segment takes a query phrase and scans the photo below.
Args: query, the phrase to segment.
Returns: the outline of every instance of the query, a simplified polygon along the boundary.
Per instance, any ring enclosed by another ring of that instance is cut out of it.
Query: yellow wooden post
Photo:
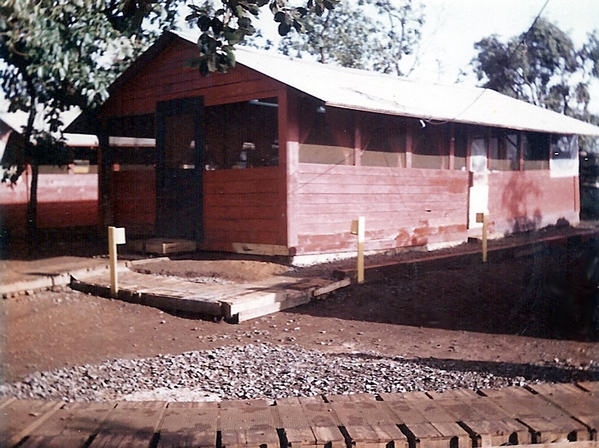
[[[111,296],[116,298],[118,294],[118,284],[117,261],[118,257],[117,248],[117,244],[125,244],[125,229],[109,226],[108,229],[109,257],[111,289]]]
[[[484,211],[483,216],[482,237],[482,259],[483,263],[487,263],[487,248],[488,250],[487,244],[488,222],[488,213]]]
[[[476,214],[476,222],[482,223],[482,259],[483,263],[487,263],[487,259],[488,243],[487,239],[488,227],[488,212],[484,211],[486,212]]]
[[[351,227],[351,233],[357,236],[357,281],[359,284],[364,283],[364,253],[365,231],[365,217],[359,217],[358,220],[353,220]]]

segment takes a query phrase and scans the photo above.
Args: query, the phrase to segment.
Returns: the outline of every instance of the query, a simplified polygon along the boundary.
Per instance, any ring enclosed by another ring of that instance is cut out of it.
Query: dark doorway
[[[202,98],[187,98],[178,100],[159,102],[157,106],[156,179],[156,232],[160,237],[189,239],[196,241],[202,241],[203,229],[202,152],[202,142],[201,129],[203,102]]]

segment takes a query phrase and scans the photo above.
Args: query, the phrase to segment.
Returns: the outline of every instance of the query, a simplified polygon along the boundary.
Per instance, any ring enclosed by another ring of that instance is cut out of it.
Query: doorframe
[[[474,137],[470,131],[468,138],[467,161],[467,165],[469,172],[468,214],[468,229],[478,228],[482,228],[483,224],[482,221],[477,220],[477,213],[483,213],[488,214],[489,194],[489,133],[483,133],[481,138],[478,133]],[[484,154],[473,154],[473,141],[477,139],[483,139],[484,145]],[[479,166],[475,166],[474,161],[474,157],[478,157]]]
[[[155,222],[156,234],[160,235],[163,228],[158,218],[163,210],[163,205],[160,200],[161,192],[165,190],[167,177],[169,173],[166,167],[165,140],[165,117],[194,113],[195,142],[194,168],[190,170],[195,181],[194,186],[197,197],[197,202],[194,208],[194,216],[197,220],[198,225],[194,229],[194,240],[201,243],[204,238],[204,232],[203,217],[204,213],[203,182],[203,132],[202,128],[204,101],[203,96],[196,96],[163,101],[158,101],[156,107],[156,200],[156,215]]]

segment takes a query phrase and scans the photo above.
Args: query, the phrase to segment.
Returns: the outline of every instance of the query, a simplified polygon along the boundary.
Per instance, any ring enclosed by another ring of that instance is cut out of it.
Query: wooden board
[[[7,406],[11,403],[15,401],[17,399],[10,397],[12,398],[4,398],[0,399],[0,410]]]
[[[409,444],[408,439],[406,435],[402,433],[396,425],[371,425],[372,430],[375,432],[378,438],[379,442],[385,444],[385,447],[393,446],[393,448],[408,448]]]
[[[599,442],[595,441],[581,441],[579,442],[562,442],[550,443],[528,444],[518,445],[519,448],[599,448]]]
[[[537,394],[517,388],[492,391],[484,398],[467,393],[436,394],[430,393],[382,394],[377,398],[369,394],[319,396],[277,399],[274,405],[268,400],[231,400],[215,403],[165,403],[161,402],[69,403],[0,399],[0,446],[38,447],[103,446],[179,446],[245,448],[288,448],[299,447],[322,448],[383,448],[499,446],[511,445],[559,448],[564,447],[599,448],[596,438],[599,417],[592,407],[595,395],[583,388],[558,385],[538,387]],[[523,417],[505,410],[500,404],[509,405],[509,400],[518,401],[515,408]],[[547,414],[535,413],[543,402],[552,409]],[[467,407],[479,411],[478,418]],[[561,414],[554,416],[556,408]]]
[[[579,382],[578,385],[584,389],[591,392],[599,392],[599,382]]]
[[[476,442],[477,446],[503,446],[524,443],[532,443],[533,440],[528,427],[515,420],[488,420],[466,421],[460,423],[469,432],[472,439]]]
[[[202,403],[184,403],[176,403],[169,403],[161,421],[159,429],[160,433],[159,447],[199,447],[201,448],[216,447],[217,439],[217,424],[219,412],[218,403],[214,402]]]
[[[426,448],[430,447],[435,448],[450,448],[455,446],[455,439],[450,436],[445,436],[439,432],[439,430],[432,424],[428,422],[423,423],[415,423],[407,425],[408,437],[411,446]]]
[[[275,420],[273,416],[273,412],[271,407],[267,407],[247,406],[249,407],[229,408],[221,408],[220,411],[218,426],[218,430],[252,430],[275,429]]]
[[[528,417],[521,421],[531,428],[533,443],[549,443],[564,442],[571,440],[585,441],[590,439],[590,435],[586,427],[582,424],[566,416],[549,419],[545,419],[541,417]]]
[[[310,428],[311,424],[304,412],[304,409],[300,403],[279,403],[278,399],[276,408],[275,406],[276,414],[275,416],[277,428],[292,429]]]
[[[118,299],[125,301],[167,310],[182,311],[221,317],[233,322],[240,322],[308,303],[318,288],[322,294],[349,284],[349,280],[338,282],[319,279],[313,284],[307,285],[298,278],[280,277],[248,284],[201,284],[176,278],[150,276],[129,270],[125,268],[119,272],[119,286]],[[87,276],[81,281],[74,279],[70,282],[72,288],[83,292],[110,297],[110,283],[109,272],[99,275]]]
[[[35,400],[12,400],[4,405],[0,412],[0,447],[15,445],[31,432],[41,425],[63,406],[64,402],[58,402]]]
[[[197,250],[197,243],[194,241],[166,239],[153,239],[145,242],[145,252],[155,254],[165,255],[168,254],[173,254],[189,252],[193,252]]]
[[[346,427],[353,426],[370,426],[393,425],[396,421],[382,405],[375,401],[361,401],[359,402],[334,402],[330,403],[331,408],[338,418],[341,425]]]
[[[407,400],[398,400],[396,401],[384,401],[384,403],[390,411],[395,420],[395,424],[404,424],[409,425],[426,423],[429,421]]]
[[[66,404],[55,412],[38,427],[29,431],[28,437],[22,447],[59,447],[63,448],[84,446],[95,434],[97,429],[107,416],[115,407],[115,403],[100,402],[102,403],[82,403],[70,403]]]
[[[166,409],[167,402],[119,402],[115,408],[108,415],[101,424],[97,435],[91,443],[90,447],[102,447],[106,446],[117,447],[149,445],[156,437],[160,422]]]
[[[257,448],[263,445],[269,447],[278,447],[280,444],[280,439],[275,426],[274,408],[268,405],[266,401],[262,400],[248,400],[246,401],[229,401],[221,402],[221,406],[218,425],[221,435],[221,443],[223,448],[240,447],[244,446]]]
[[[421,400],[411,400],[409,404],[416,409],[429,421],[437,423],[450,422],[455,422],[461,420],[442,405],[446,400],[437,400],[423,399]]]
[[[535,395],[524,389],[508,387],[504,389],[494,389],[484,390],[484,394],[491,399],[492,402],[506,412],[510,417],[522,419],[529,417],[541,417],[549,419],[559,417],[565,415],[565,412],[539,395]]]
[[[275,429],[266,429],[262,430],[221,430],[221,448],[278,448],[280,445],[280,440]]]
[[[293,428],[289,427],[284,429],[283,436],[287,447],[292,448],[313,446],[317,444],[316,438],[311,428],[307,427],[303,428]]]
[[[278,292],[261,292],[245,298],[241,301],[234,299],[228,299],[223,302],[224,314],[226,319],[231,319],[237,322],[241,322],[277,312],[283,310],[296,307],[310,302],[310,294],[300,291],[295,291],[287,290]]]
[[[301,404],[303,411],[307,418],[311,427],[337,427],[342,424],[330,404],[320,402],[322,403],[303,403]]]
[[[381,429],[378,433],[374,428],[369,425],[356,425],[354,426],[343,426],[343,432],[348,446],[359,448],[384,448],[389,444],[395,444],[395,439],[408,441],[398,428],[393,426],[387,427],[387,434]],[[391,431],[397,432],[391,435]]]
[[[590,416],[599,415],[599,398],[596,394],[584,393],[555,393],[557,394],[545,395],[541,395],[551,403],[560,409],[564,410],[567,414],[574,417]]]
[[[337,426],[312,426],[311,429],[315,437],[316,441],[316,447],[321,448],[346,448],[345,439],[343,435]]]

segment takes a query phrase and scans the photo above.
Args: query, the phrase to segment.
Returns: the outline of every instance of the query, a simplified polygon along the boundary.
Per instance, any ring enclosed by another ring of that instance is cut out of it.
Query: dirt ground
[[[515,364],[534,364],[545,368],[597,373],[599,343],[591,341],[576,323],[576,310],[561,307],[547,295],[547,286],[556,280],[578,284],[579,255],[586,247],[572,245],[554,247],[525,256],[464,266],[449,260],[438,269],[394,275],[375,282],[347,287],[324,299],[293,309],[238,324],[232,324],[169,314],[153,308],[81,294],[66,288],[62,291],[47,291],[0,301],[2,361],[1,381],[16,381],[28,373],[119,358],[138,358],[208,349],[225,345],[264,342],[281,345],[295,345],[328,352],[355,352],[430,359],[434,361],[458,360],[467,366],[499,371]],[[282,274],[328,276],[335,268],[350,266],[352,262],[340,262],[312,268],[296,269],[277,263],[245,259],[203,260],[196,256],[145,265],[145,274],[200,278],[206,281],[244,281]],[[389,261],[410,256],[405,254],[384,258]],[[459,253],[464,247],[447,250]],[[529,241],[541,235],[527,235]],[[371,264],[382,260],[371,259]]]

